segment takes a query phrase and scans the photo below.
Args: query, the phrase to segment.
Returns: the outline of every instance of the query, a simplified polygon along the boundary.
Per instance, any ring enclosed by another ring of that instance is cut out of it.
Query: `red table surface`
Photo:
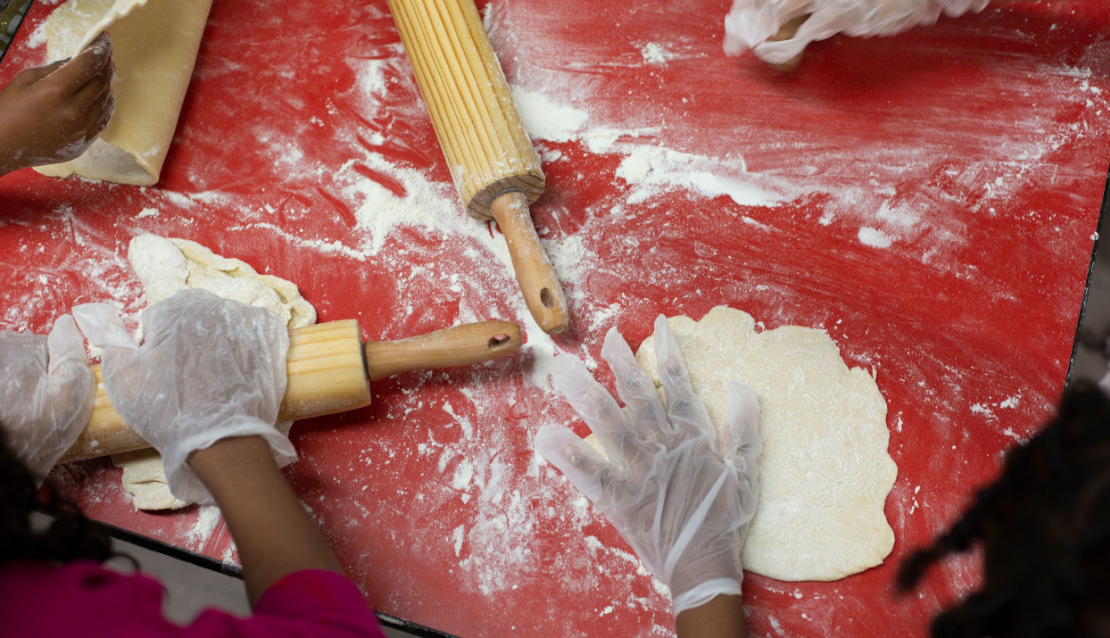
[[[883,566],[834,583],[783,583],[748,573],[743,587],[753,636],[923,636],[934,613],[977,585],[974,558],[951,559],[933,571],[920,593],[898,599],[890,587],[897,562],[954,520],[977,486],[997,475],[1004,451],[1037,429],[1052,411],[1065,383],[1110,159],[1110,9],[1105,2],[1061,2],[998,9],[887,39],[834,39],[811,45],[801,70],[788,76],[720,52],[725,0],[676,2],[493,0],[488,25],[510,82],[589,114],[587,130],[643,131],[595,154],[579,135],[539,141],[550,186],[532,214],[564,278],[574,328],[549,342],[532,327],[524,354],[483,367],[403,375],[375,384],[369,409],[298,424],[291,434],[302,458],[285,473],[370,603],[380,612],[461,636],[673,635],[670,601],[603,517],[532,450],[535,430],[552,421],[587,430],[542,376],[552,348],[597,361],[604,332],[616,325],[634,346],[647,336],[658,313],[699,316],[721,304],[748,311],[767,328],[795,325],[826,329],[849,364],[872,371],[889,406],[890,450],[900,472],[885,509],[897,542]],[[189,238],[298,283],[323,320],[357,318],[367,339],[396,339],[463,321],[500,318],[524,322],[526,314],[494,230],[464,217],[385,3],[215,2],[172,148],[159,185],[150,189],[46,178],[25,170],[0,180],[0,328],[44,332],[76,302],[115,302],[132,325],[145,300],[125,258],[128,239],[142,232]],[[150,514],[135,511],[110,462],[103,459],[56,468],[53,480],[94,519],[222,562],[237,562],[229,534],[213,510]],[[643,193],[615,173],[629,151],[650,146],[689,153],[708,166],[746,166],[751,180],[793,188],[782,204],[747,206],[675,185]],[[394,227],[388,236],[358,223],[359,179],[378,181],[400,198],[423,179],[451,209],[442,222]],[[3,65],[0,83],[44,59],[42,40],[32,35],[54,3],[38,2]],[[671,59],[649,64],[646,43],[660,43]],[[864,228],[879,230],[887,248],[861,242]],[[602,362],[598,378],[613,381]]]

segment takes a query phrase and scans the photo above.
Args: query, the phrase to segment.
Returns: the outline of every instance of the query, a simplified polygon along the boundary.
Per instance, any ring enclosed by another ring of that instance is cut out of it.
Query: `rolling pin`
[[[288,382],[277,421],[288,421],[312,418],[361,408],[371,404],[369,382],[407,371],[460,366],[484,362],[516,352],[522,345],[520,328],[515,322],[489,321],[461,325],[419,336],[396,341],[362,343],[357,320],[345,320],[292,329],[286,361]],[[93,366],[97,387],[94,410],[83,432],[59,462],[82,460],[151,447],[133,430],[127,426],[111,404],[104,389],[100,366]]]
[[[473,0],[387,0],[458,191],[468,213],[479,220],[495,220],[505,238],[516,276],[531,315],[548,335],[563,331],[568,325],[566,301],[552,265],[540,243],[528,207],[544,192],[545,180],[538,157],[526,133]]]

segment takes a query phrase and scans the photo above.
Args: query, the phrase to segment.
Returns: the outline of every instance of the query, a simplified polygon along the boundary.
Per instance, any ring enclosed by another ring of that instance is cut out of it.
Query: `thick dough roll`
[[[190,80],[212,0],[69,0],[54,11],[46,23],[48,63],[70,57],[80,51],[101,32],[107,31],[112,38],[116,75],[113,85],[116,98],[115,112],[109,126],[81,157],[69,162],[37,168],[44,175],[64,178],[74,174],[90,179],[136,185],[153,185],[158,181]]]

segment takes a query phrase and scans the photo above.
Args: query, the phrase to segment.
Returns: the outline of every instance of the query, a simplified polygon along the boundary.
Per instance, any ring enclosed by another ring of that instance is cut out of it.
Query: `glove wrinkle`
[[[104,304],[91,304],[74,309],[79,322],[95,342],[105,344],[102,371],[107,395],[125,421],[161,453],[171,493],[182,501],[213,504],[211,494],[187,464],[189,455],[227,437],[258,435],[267,440],[280,467],[297,459],[289,439],[274,428],[286,386],[286,356],[289,344],[288,329],[276,312],[221,298],[203,289],[186,289],[149,307],[143,314],[145,341],[140,347],[133,343],[118,317]]]
[[[613,371],[619,396],[627,408],[627,415],[577,358],[564,354],[556,358],[553,370],[554,382],[604,446],[608,459],[604,459],[564,425],[547,425],[536,434],[536,450],[559,469],[604,514],[636,552],[647,569],[671,588],[676,614],[724,593],[738,595],[743,577],[740,554],[757,502],[757,469],[755,461],[761,450],[758,429],[759,404],[753,390],[738,381],[731,382],[728,418],[730,432],[718,436],[701,401],[693,389],[682,354],[664,317],[657,319],[655,333],[657,365],[667,401],[665,412],[650,378],[640,369],[622,336],[613,329],[608,333],[601,353]]]

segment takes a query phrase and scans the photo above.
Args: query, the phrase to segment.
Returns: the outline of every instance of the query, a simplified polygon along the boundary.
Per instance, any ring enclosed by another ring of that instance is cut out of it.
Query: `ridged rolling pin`
[[[566,303],[560,283],[534,229],[529,207],[543,192],[546,182],[538,157],[524,129],[505,78],[472,0],[387,0],[466,212],[480,220],[495,220],[507,242],[517,280],[533,318],[547,334],[562,332],[569,325]]]
[[[290,330],[290,344],[286,360],[288,379],[278,421],[288,421],[312,418],[361,408],[371,404],[370,382],[407,371],[462,366],[493,360],[516,352],[522,345],[520,328],[515,322],[489,321],[461,325],[398,341],[362,342],[357,320],[342,320]],[[82,434],[60,462],[81,460],[151,447],[133,430],[127,426],[111,404],[104,389],[100,366],[93,366],[97,381],[97,393],[93,412]]]

